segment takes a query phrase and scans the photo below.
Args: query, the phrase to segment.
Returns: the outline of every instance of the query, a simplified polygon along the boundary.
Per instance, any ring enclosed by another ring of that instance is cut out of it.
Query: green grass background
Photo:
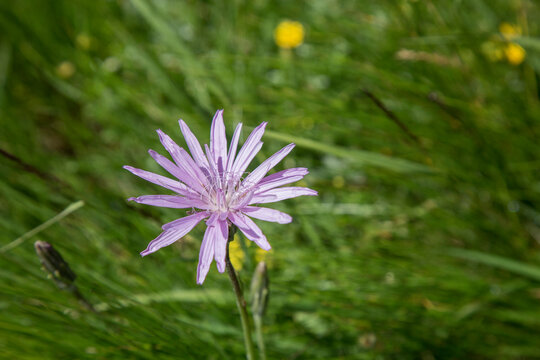
[[[138,254],[160,231],[160,225],[184,214],[180,211],[127,204],[126,197],[159,193],[161,189],[122,170],[124,164],[162,173],[145,151],[150,147],[163,153],[155,129],[160,128],[184,145],[176,120],[182,117],[205,143],[214,110],[224,108],[228,133],[240,121],[248,128],[269,121],[258,163],[288,142],[299,144],[280,168],[305,165],[311,170],[304,183],[320,192],[320,197],[288,200],[274,206],[295,216],[290,225],[260,223],[274,248],[268,257],[271,293],[264,328],[269,359],[540,359],[540,161],[539,140],[540,5],[527,0],[415,1],[143,1],[22,0],[0,2],[0,148],[20,158],[0,157],[0,246],[5,246],[61,212],[66,206],[82,199],[85,205],[14,247],[0,251],[0,359],[239,359],[244,356],[240,323],[228,279],[213,266],[202,288],[194,280],[203,224],[180,242],[143,259]],[[58,290],[41,269],[32,244],[37,239],[51,242],[71,265],[82,293],[105,310],[97,314],[85,311],[69,293]],[[516,40],[527,51],[524,63],[516,67],[505,61],[491,61],[481,49],[486,40],[505,45],[497,29],[503,21],[520,25],[524,35]],[[306,29],[305,44],[291,51],[280,50],[273,41],[273,29],[286,18],[300,21]],[[250,246],[239,275],[247,286],[256,262],[254,246]],[[396,58],[401,49],[440,55],[441,61]],[[407,127],[405,133],[364,91],[374,95]]]

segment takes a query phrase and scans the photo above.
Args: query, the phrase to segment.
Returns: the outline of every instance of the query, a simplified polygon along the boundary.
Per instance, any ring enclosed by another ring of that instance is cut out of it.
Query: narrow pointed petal
[[[246,215],[260,220],[279,223],[280,224],[286,224],[292,222],[292,217],[287,214],[277,210],[268,208],[263,208],[251,206],[247,206],[242,209],[242,212]]]
[[[181,169],[171,161],[153,150],[150,149],[148,152],[153,159],[168,172],[187,185],[190,189],[196,190],[196,186],[194,181],[191,176],[182,169]]]
[[[295,146],[295,144],[291,143],[280,150],[271,156],[262,163],[252,172],[247,176],[243,182],[244,185],[245,183],[247,188],[255,185],[273,168],[285,157],[286,157]]]
[[[177,187],[173,185],[169,185],[169,188],[174,191],[180,195],[185,196],[191,198],[195,198],[200,197],[200,194],[199,194],[190,188],[188,188],[185,184],[178,182],[181,186],[182,187]],[[165,187],[167,186],[165,186],[158,180],[161,186]]]
[[[308,188],[300,187],[283,187],[281,188],[277,188],[265,191],[264,192],[255,194],[251,200],[250,204],[264,203],[268,203],[275,202],[283,200],[300,196],[316,196],[318,195],[317,191]]]
[[[186,123],[180,118],[179,123],[183,135],[186,141],[188,147],[195,161],[199,167],[204,168],[208,168],[208,163],[205,157],[199,142]]]
[[[205,232],[201,246],[199,254],[199,262],[197,268],[197,284],[201,284],[203,283],[210,268],[211,263],[214,257],[214,253],[215,251],[214,246],[216,238],[217,226],[208,226]],[[217,215],[213,213],[207,223],[214,223]]]
[[[135,175],[140,177],[145,180],[168,189],[177,192],[182,191],[181,194],[186,194],[187,187],[182,183],[176,180],[171,179],[161,175],[129,166],[124,166],[123,168],[129,171]]]
[[[225,127],[223,119],[223,110],[218,110],[215,114],[212,123],[211,127],[210,142],[210,148],[213,154],[215,163],[222,169],[224,169],[226,163],[227,155],[227,143]]]
[[[265,177],[256,185],[255,193],[260,193],[264,191],[272,189],[277,187],[295,182],[300,180],[309,173],[307,168],[293,168],[280,171]]]
[[[183,227],[186,222],[191,224],[191,221],[195,221],[197,218],[197,223],[201,221],[203,219],[209,216],[209,213],[206,211],[202,211],[182,218],[180,218],[172,221],[161,226],[164,231],[166,231],[174,229],[178,227]]]
[[[197,284],[202,285],[209,271],[214,253],[214,244],[215,238],[210,233],[214,232],[215,228],[212,227],[207,229],[205,236],[201,245],[199,256],[199,262],[197,268]]]
[[[250,218],[243,214],[239,213],[230,213],[229,218],[242,232],[248,239],[256,243],[260,247],[265,250],[270,250],[271,247],[261,230]]]
[[[201,208],[205,208],[206,204],[199,200],[183,197],[171,195],[143,195],[145,196],[132,197],[127,200],[138,202],[137,203],[154,206],[170,208],[194,208],[192,207]]]
[[[245,173],[247,168],[255,156],[258,154],[262,147],[264,143],[263,142],[259,142],[254,147],[252,152],[248,157],[243,163],[243,164],[233,171],[233,173],[238,175],[241,178],[244,174]]]
[[[205,174],[202,170],[194,161],[184,149],[180,149],[180,153],[182,157],[183,161],[182,165],[187,172],[194,178],[198,185],[200,185],[202,189],[201,194],[205,192],[209,185],[207,176]]]
[[[182,163],[182,159],[179,153],[180,149],[180,147],[166,134],[160,129],[156,130],[157,133],[163,146],[171,156],[176,164]]]
[[[215,237],[216,236],[214,244],[215,259],[218,270],[222,274],[225,270],[226,265],[225,260],[226,252],[228,237],[228,230],[229,232],[227,221],[220,220],[219,219],[215,225],[216,231]]]
[[[242,123],[239,123],[236,128],[232,137],[228,153],[226,168],[227,173],[231,172],[236,154],[237,148],[242,127]]]
[[[176,164],[176,167],[180,169],[184,179],[182,180],[200,193],[204,193],[204,189],[206,185],[206,178],[199,167],[185,150],[181,148],[166,134],[159,130],[157,131],[162,144],[172,157]]]
[[[208,160],[209,164],[209,170],[212,178],[214,179],[218,179],[219,177],[219,173],[218,166],[216,162],[212,151],[206,143],[204,146],[205,148],[206,156]]]
[[[248,166],[251,161],[262,147],[262,143],[260,141],[264,133],[267,122],[263,122],[257,127],[251,133],[239,152],[233,165],[232,172],[236,175],[241,176]]]
[[[173,243],[179,239],[184,236],[196,226],[206,215],[205,213],[197,213],[177,220],[182,220],[180,223],[180,221],[173,227],[163,232],[155,239],[150,242],[145,250],[141,252],[141,256],[145,256],[150,254],[158,250],[163,247],[167,246]]]

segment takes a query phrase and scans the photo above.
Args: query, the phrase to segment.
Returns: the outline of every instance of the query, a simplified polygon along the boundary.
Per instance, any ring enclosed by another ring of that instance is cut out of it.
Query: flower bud
[[[50,243],[42,241],[36,241],[34,246],[43,268],[55,282],[60,289],[68,289],[74,286],[73,283],[76,279],[76,275],[71,269],[66,261],[62,257],[58,251],[57,252]]]
[[[262,317],[266,309],[268,301],[269,293],[269,282],[266,263],[263,261],[259,262],[253,275],[251,283],[250,295],[251,301],[251,308],[254,316]]]

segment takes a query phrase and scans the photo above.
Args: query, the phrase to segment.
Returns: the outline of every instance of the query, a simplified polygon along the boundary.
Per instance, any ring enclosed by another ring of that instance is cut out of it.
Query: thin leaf
[[[267,130],[264,136],[286,142],[292,142],[301,147],[328,154],[347,159],[354,162],[364,165],[370,165],[398,172],[423,172],[428,173],[434,170],[421,164],[406,160],[368,151],[348,149],[327,144],[310,139]]]
[[[540,281],[540,267],[528,264],[518,261],[498,256],[477,251],[458,249],[450,249],[447,253],[458,258],[475,262],[501,269],[520,275],[527,277],[534,280]]]

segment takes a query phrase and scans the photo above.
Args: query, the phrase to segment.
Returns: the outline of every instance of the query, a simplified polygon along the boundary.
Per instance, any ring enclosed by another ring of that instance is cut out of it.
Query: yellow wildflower
[[[287,49],[295,48],[303,43],[304,35],[304,28],[302,24],[296,21],[283,20],[277,27],[274,32],[274,38],[277,45],[282,48]]]
[[[522,33],[521,27],[504,22],[500,24],[499,28],[499,32],[501,33],[505,40],[511,40],[515,38],[520,36]]]
[[[235,240],[230,242],[229,245],[229,254],[231,262],[233,266],[236,270],[238,270],[242,269],[244,259],[245,255],[241,247],[240,242],[240,241],[237,234],[235,236]]]
[[[526,52],[524,48],[517,44],[513,43],[510,43],[505,47],[504,52],[509,63],[516,66],[520,64],[524,61],[526,54]]]

